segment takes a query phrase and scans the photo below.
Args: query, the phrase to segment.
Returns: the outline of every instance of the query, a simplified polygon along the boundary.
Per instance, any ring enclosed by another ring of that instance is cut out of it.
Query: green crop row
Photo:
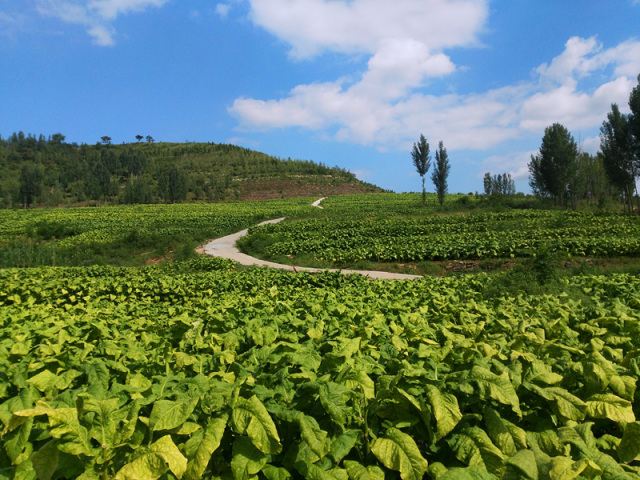
[[[393,282],[327,273],[315,275],[258,269],[235,270],[229,261],[200,259],[191,264],[127,269],[110,267],[13,269],[0,270],[0,479],[86,479],[385,479],[616,479],[640,479],[640,399],[636,389],[640,374],[640,279],[628,275],[573,277],[565,286],[581,293],[580,303],[562,295],[483,299],[482,291],[493,278],[486,275]]]
[[[597,214],[581,212],[523,210],[504,213],[490,213],[469,215],[441,216],[425,215],[421,218],[408,218],[365,220],[341,220],[340,216],[283,223],[250,229],[250,233],[269,237],[264,253],[268,256],[310,254],[318,259],[342,263],[350,263],[360,260],[389,261],[410,261],[534,256],[540,248],[577,256],[635,256],[640,254],[640,218],[616,214]]]
[[[87,265],[102,263],[135,265],[143,262],[149,255],[162,257],[184,244],[193,248],[192,244],[215,238],[247,228],[263,220],[285,216],[308,215],[317,214],[318,209],[312,208],[308,199],[293,199],[233,204],[201,204],[145,205],[92,208],[78,208],[43,210],[0,210],[0,267],[52,265]]]

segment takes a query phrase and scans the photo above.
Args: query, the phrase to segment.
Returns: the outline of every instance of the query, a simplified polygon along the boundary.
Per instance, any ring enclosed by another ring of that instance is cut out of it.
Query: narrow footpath
[[[239,232],[213,240],[203,246],[201,251],[209,255],[222,258],[230,259],[247,266],[261,266],[292,271],[304,271],[316,273],[324,271],[339,272],[346,274],[358,274],[374,279],[412,280],[422,278],[422,276],[387,272],[376,271],[328,269],[323,269],[295,266],[288,265],[271,262],[255,258],[240,252],[236,245],[237,240],[248,234],[248,228]],[[257,225],[277,223],[283,221],[284,217],[263,222]],[[313,203],[313,206],[321,208],[320,203],[324,198]]]

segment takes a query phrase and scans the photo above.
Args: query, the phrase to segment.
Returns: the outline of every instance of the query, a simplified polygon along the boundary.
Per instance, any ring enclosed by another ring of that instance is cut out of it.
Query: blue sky
[[[0,0],[0,134],[5,138],[15,131],[48,135],[61,131],[69,142],[94,144],[105,134],[117,143],[135,141],[135,135],[151,135],[156,141],[232,143],[280,157],[306,159],[346,168],[362,179],[396,191],[419,191],[421,182],[411,163],[410,149],[422,132],[434,150],[442,139],[452,164],[449,192],[481,191],[484,172],[513,174],[519,191],[528,191],[527,161],[538,150],[545,127],[557,122],[566,126],[585,151],[597,153],[599,128],[614,101],[627,113],[628,96],[640,73],[640,0],[221,0]]]

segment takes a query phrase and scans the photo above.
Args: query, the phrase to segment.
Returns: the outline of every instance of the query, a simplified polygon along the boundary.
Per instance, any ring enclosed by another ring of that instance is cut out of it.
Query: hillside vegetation
[[[306,196],[322,196],[350,193],[375,192],[381,189],[357,180],[353,174],[339,167],[332,167],[306,160],[282,159],[233,145],[209,143],[156,143],[152,141],[114,145],[106,137],[96,145],[66,143],[62,134],[56,134],[49,137],[29,135],[20,132],[0,141],[0,207],[126,204],[155,203],[177,203],[186,201],[215,202],[230,200],[257,200]]]

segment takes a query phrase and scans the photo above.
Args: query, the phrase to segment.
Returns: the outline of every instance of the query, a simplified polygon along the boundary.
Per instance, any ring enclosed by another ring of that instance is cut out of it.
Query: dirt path
[[[206,254],[214,256],[233,260],[243,265],[252,266],[263,266],[293,271],[297,271],[320,272],[325,271],[340,272],[344,274],[358,274],[366,276],[373,279],[384,279],[411,280],[421,278],[423,276],[376,271],[326,269],[323,269],[293,266],[266,261],[252,257],[243,253],[235,246],[238,239],[248,234],[248,230],[246,229],[239,232],[213,240],[206,244],[198,250]],[[285,218],[279,218],[259,223],[261,225],[281,222]],[[320,199],[313,205],[320,208],[319,203],[324,199]]]

